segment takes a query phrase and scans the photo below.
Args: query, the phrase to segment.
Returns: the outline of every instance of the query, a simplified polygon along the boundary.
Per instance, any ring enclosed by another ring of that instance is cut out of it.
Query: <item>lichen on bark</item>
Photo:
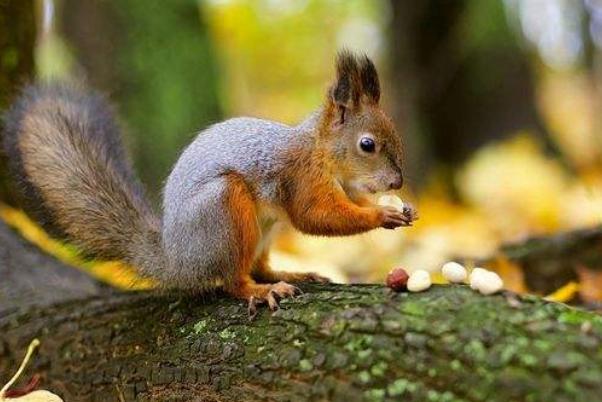
[[[602,317],[535,297],[520,297],[510,293],[484,297],[464,286],[436,286],[420,294],[396,294],[379,285],[305,285],[303,296],[282,302],[282,310],[272,314],[266,310],[250,323],[244,303],[219,295],[197,298],[173,294],[131,293],[32,310],[7,320],[0,318],[1,356],[0,369],[4,378],[32,337],[39,336],[43,343],[36,368],[47,376],[45,387],[70,400],[109,400],[288,401],[509,401],[596,401],[602,394]]]

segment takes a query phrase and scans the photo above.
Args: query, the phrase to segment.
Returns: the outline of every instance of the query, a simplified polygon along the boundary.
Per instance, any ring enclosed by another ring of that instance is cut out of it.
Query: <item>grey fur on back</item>
[[[232,229],[229,224],[231,217],[224,204],[226,185],[225,175],[235,173],[242,177],[256,200],[259,211],[258,225],[262,228],[265,221],[276,219],[280,208],[280,172],[290,163],[287,159],[288,151],[298,146],[306,148],[305,143],[314,141],[313,128],[315,116],[299,126],[294,127],[255,118],[235,118],[212,126],[201,132],[182,154],[168,178],[164,191],[163,245],[167,258],[170,281],[184,287],[198,286],[198,278],[218,280],[233,277],[232,247],[238,247],[230,242],[227,235]]]
[[[163,286],[202,290],[234,277],[236,246],[229,237],[233,230],[232,212],[226,208],[226,174],[235,173],[244,180],[257,205],[259,227],[265,235],[275,220],[284,215],[280,201],[281,171],[289,165],[289,152],[295,148],[310,149],[315,140],[314,129],[318,113],[296,127],[254,118],[236,118],[212,126],[205,130],[185,149],[170,175],[164,188],[163,220],[156,216],[149,205],[128,161],[121,143],[120,133],[111,109],[103,97],[72,84],[55,83],[27,87],[6,115],[5,146],[14,173],[20,177],[26,193],[42,211],[41,216],[49,217],[55,231],[77,244],[89,255],[101,258],[121,259],[137,267],[143,275],[157,278]]]

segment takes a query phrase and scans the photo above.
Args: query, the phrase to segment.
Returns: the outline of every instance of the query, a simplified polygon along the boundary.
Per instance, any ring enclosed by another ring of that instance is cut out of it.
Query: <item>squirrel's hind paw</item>
[[[268,285],[255,285],[248,289],[248,306],[249,318],[252,319],[256,316],[258,305],[267,304],[271,311],[275,311],[279,309],[279,304],[280,300],[286,297],[292,297],[302,293],[299,288],[282,281],[277,283]]]

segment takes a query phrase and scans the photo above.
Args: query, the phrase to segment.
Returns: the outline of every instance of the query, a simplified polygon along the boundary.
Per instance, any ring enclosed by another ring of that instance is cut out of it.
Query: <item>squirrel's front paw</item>
[[[417,211],[413,205],[409,203],[405,202],[407,203],[404,203],[402,211],[404,215],[408,218],[410,222],[412,222],[419,219],[419,216]]]
[[[400,210],[394,207],[386,206],[381,208],[381,218],[382,220],[381,227],[388,229],[394,229],[398,227],[405,226],[411,226],[412,222],[412,216],[407,214],[402,210]]]

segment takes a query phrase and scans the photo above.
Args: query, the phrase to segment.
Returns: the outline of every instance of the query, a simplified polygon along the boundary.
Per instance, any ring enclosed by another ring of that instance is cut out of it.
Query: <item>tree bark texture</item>
[[[419,294],[395,293],[379,285],[305,285],[305,293],[294,300],[282,300],[282,309],[274,313],[264,310],[251,322],[244,303],[218,294],[197,298],[175,294],[129,293],[60,304],[53,307],[33,308],[20,314],[0,318],[0,371],[3,381],[15,369],[31,339],[38,336],[43,345],[29,373],[41,373],[45,379],[43,386],[70,401],[348,401],[602,401],[602,317],[535,297],[520,297],[510,293],[484,297],[464,285],[436,286]]]

